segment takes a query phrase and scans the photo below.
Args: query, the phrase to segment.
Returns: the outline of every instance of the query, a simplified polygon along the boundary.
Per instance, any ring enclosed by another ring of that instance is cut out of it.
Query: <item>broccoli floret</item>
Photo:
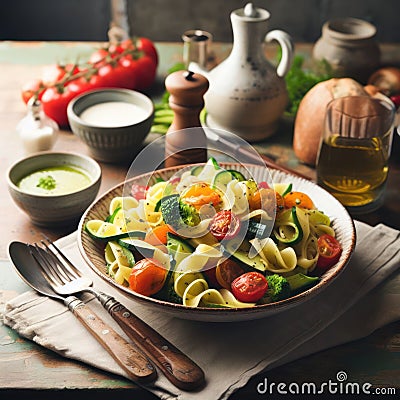
[[[260,303],[265,304],[275,302],[286,299],[290,296],[290,286],[286,278],[278,274],[274,274],[272,275],[267,275],[266,277],[268,284],[268,288],[266,293],[260,301]]]
[[[182,304],[182,298],[175,292],[173,284],[173,280],[172,279],[170,280],[164,284],[164,286],[159,292],[154,295],[154,297],[160,300],[171,302],[171,303]]]
[[[161,199],[161,206],[160,206],[164,222],[172,226],[176,230],[177,230],[184,225],[191,226],[197,226],[200,222],[200,217],[196,209],[192,206],[181,201],[178,194],[173,194],[175,195],[166,196]]]
[[[184,223],[189,226],[195,226],[199,224],[201,220],[199,215],[195,207],[191,205],[185,203],[181,201],[179,201],[179,209],[180,215]]]
[[[167,293],[167,301],[178,304],[182,304],[182,299],[175,291],[173,286],[171,284],[168,288]]]

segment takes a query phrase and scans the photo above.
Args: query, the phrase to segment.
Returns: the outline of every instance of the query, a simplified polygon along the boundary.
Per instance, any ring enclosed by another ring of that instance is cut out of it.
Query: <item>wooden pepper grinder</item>
[[[200,122],[199,115],[204,106],[204,101],[203,97],[209,86],[209,82],[203,75],[187,71],[178,71],[167,76],[165,83],[166,88],[170,94],[169,104],[174,113],[174,119],[166,134],[165,151],[165,166],[169,167],[188,164],[199,163],[207,162],[207,139]],[[185,129],[187,128],[198,128],[196,129]]]

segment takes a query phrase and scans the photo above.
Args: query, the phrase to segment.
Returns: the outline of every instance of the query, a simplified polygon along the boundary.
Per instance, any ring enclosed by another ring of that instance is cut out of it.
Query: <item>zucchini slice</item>
[[[283,197],[287,194],[292,191],[292,183],[289,184],[285,183],[274,183],[273,185],[273,189],[280,195]]]
[[[239,182],[244,181],[246,180],[245,176],[240,172],[236,170],[229,169],[226,171],[230,172],[233,178],[238,180]]]
[[[220,170],[213,178],[211,184],[211,188],[217,188],[225,192],[228,184],[230,182],[234,179],[232,174],[229,171],[225,170]]]
[[[93,239],[106,242],[111,241],[115,241],[121,238],[128,237],[144,238],[146,235],[146,233],[142,231],[133,231],[123,232],[115,225],[111,223],[100,220],[89,220],[85,225],[85,230]]]
[[[275,223],[278,226],[273,231],[274,238],[278,241],[285,244],[293,245],[301,241],[303,237],[303,231],[297,215],[296,207],[292,207],[292,208],[284,211],[280,214]]]
[[[319,277],[312,277],[305,275],[301,273],[299,273],[289,276],[286,277],[292,292],[300,292],[312,287],[313,286],[319,282]]]

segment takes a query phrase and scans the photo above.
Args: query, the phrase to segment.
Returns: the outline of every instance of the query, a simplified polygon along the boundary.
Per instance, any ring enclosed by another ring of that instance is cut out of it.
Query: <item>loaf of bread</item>
[[[329,102],[336,98],[348,96],[369,96],[369,94],[360,83],[350,78],[335,78],[316,84],[313,88],[309,90],[300,103],[296,116],[294,128],[293,148],[296,155],[301,161],[312,166],[315,166],[320,141],[322,133],[326,107]]]

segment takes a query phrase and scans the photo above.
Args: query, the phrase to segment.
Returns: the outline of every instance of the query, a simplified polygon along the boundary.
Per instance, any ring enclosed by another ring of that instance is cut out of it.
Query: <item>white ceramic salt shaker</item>
[[[56,140],[59,128],[56,122],[45,115],[42,110],[41,101],[32,97],[28,103],[28,113],[19,123],[16,128],[22,142],[25,152],[28,154],[34,153],[42,151],[51,150]]]

